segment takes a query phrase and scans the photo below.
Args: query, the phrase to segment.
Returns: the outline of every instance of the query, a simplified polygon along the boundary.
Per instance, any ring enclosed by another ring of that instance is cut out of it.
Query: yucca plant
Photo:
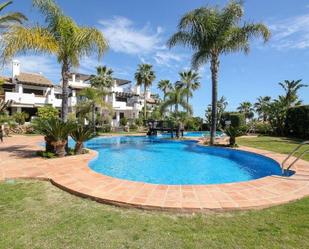
[[[33,122],[33,124],[34,130],[38,133],[44,136],[44,138],[46,142],[46,151],[55,153],[58,157],[62,157],[66,155],[65,147],[66,147],[68,135],[72,132],[75,127],[74,123],[70,122],[64,122],[58,118],[43,119],[39,118]]]
[[[71,131],[70,135],[75,142],[75,146],[74,151],[76,155],[82,154],[84,146],[84,142],[85,142],[91,139],[95,136],[91,127],[90,126],[86,126],[79,124],[77,124],[74,129],[74,130]]]
[[[242,131],[241,127],[235,127],[231,126],[225,129],[225,133],[229,136],[229,143],[230,147],[234,147],[237,146],[236,141],[236,137],[238,137],[242,135],[243,135],[243,131]]]

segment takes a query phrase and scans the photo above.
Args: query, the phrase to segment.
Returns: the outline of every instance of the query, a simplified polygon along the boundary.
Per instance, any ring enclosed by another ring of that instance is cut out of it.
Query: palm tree
[[[88,88],[84,88],[79,94],[84,100],[79,103],[77,107],[77,113],[82,116],[86,116],[84,115],[91,112],[92,125],[93,129],[93,133],[96,133],[96,107],[103,107],[110,108],[110,107],[104,100],[104,98],[107,94],[107,92],[102,89],[98,89],[89,87]]]
[[[200,78],[198,73],[191,70],[187,71],[184,71],[179,73],[181,79],[179,83],[180,87],[186,88],[188,91],[188,93],[186,97],[187,103],[188,105],[189,103],[189,97],[192,96],[192,91],[193,91],[197,90],[200,86]]]
[[[105,66],[99,66],[95,69],[97,70],[97,75],[92,75],[90,79],[91,86],[104,89],[104,88],[108,88],[112,87],[114,81],[113,76],[113,71],[112,69]]]
[[[237,109],[239,112],[244,114],[246,118],[246,119],[250,119],[253,118],[254,114],[254,109],[252,103],[251,103],[247,101],[240,103],[239,107]]]
[[[22,24],[24,20],[25,21],[27,20],[26,16],[19,12],[10,12],[0,16],[0,28],[3,29],[9,28],[11,25],[16,24]],[[8,1],[1,4],[0,5],[0,12],[4,10],[7,6],[13,3],[13,1]]]
[[[296,106],[301,104],[301,102],[298,98],[297,91],[298,93],[298,90],[304,87],[306,87],[309,85],[303,84],[300,82],[303,80],[299,79],[301,80],[291,80],[293,81],[285,80],[284,82],[280,82],[279,85],[283,88],[285,92],[285,96],[283,96],[288,107]]]
[[[46,26],[40,26],[36,25],[31,27],[13,26],[2,36],[3,42],[3,46],[2,59],[6,62],[18,53],[29,51],[50,53],[55,55],[58,61],[61,65],[62,85],[62,107],[61,114],[62,120],[66,121],[68,113],[68,80],[71,67],[78,67],[80,60],[83,56],[88,56],[94,52],[97,52],[99,59],[107,47],[107,43],[101,32],[99,29],[80,26],[77,25],[72,18],[66,16],[53,0],[33,0],[33,4],[45,17]]]
[[[266,96],[264,97],[260,96],[257,100],[257,101],[254,105],[255,110],[258,114],[259,116],[259,118],[261,118],[263,122],[266,122],[268,117],[270,102],[271,104],[271,98],[270,96]]]
[[[158,89],[159,89],[163,92],[164,96],[163,100],[164,99],[165,101],[166,97],[167,92],[169,92],[172,88],[173,87],[171,82],[168,80],[160,80],[158,83]]]
[[[217,114],[218,79],[218,73],[220,61],[220,55],[241,51],[248,53],[250,46],[249,42],[251,38],[262,36],[265,42],[269,39],[270,33],[267,27],[260,23],[256,24],[252,23],[239,23],[244,14],[243,7],[241,1],[231,1],[227,6],[222,9],[215,7],[202,7],[194,10],[186,14],[180,21],[178,26],[179,30],[169,39],[168,44],[170,48],[178,44],[182,44],[193,49],[194,53],[192,57],[192,64],[193,68],[197,68],[210,60],[210,68],[212,76],[212,112],[211,135],[210,143],[213,144],[216,132]]]
[[[74,153],[78,155],[83,153],[84,143],[85,142],[93,138],[94,136],[94,134],[91,128],[87,126],[85,126],[81,124],[76,124],[76,126],[74,130],[70,133],[70,135],[75,142],[75,144]]]
[[[164,113],[167,108],[171,106],[174,106],[175,114],[177,115],[179,111],[179,106],[180,106],[191,114],[192,112],[192,107],[187,103],[185,99],[188,93],[188,90],[183,88],[177,87],[174,88],[174,89],[166,94],[166,100],[162,103],[160,108],[162,113]]]
[[[144,118],[146,121],[147,117],[147,103],[146,94],[147,88],[151,86],[156,77],[155,74],[155,73],[152,69],[152,65],[148,64],[140,64],[135,74],[135,80],[137,81],[137,85],[140,86],[144,85]]]

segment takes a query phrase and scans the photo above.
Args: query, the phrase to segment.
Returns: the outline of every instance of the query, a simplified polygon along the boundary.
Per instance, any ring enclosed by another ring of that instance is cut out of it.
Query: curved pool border
[[[99,202],[119,206],[132,207],[149,210],[157,210],[181,212],[205,212],[211,210],[222,211],[259,209],[285,203],[309,196],[309,162],[301,160],[291,168],[296,173],[290,177],[274,176],[269,176],[245,182],[207,185],[169,185],[151,184],[120,179],[107,176],[95,172],[88,167],[88,162],[98,154],[94,151],[83,155],[52,159],[45,159],[34,156],[35,152],[39,149],[38,143],[44,139],[40,137],[15,136],[5,139],[5,143],[0,144],[0,180],[13,179],[32,179],[47,180],[56,186],[78,196],[92,199]],[[239,149],[268,157],[280,163],[287,155],[246,147],[240,147]]]

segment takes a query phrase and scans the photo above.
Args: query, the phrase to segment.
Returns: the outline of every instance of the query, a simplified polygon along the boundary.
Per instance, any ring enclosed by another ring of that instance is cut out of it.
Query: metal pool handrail
[[[283,175],[285,170],[284,167],[286,162],[303,146],[309,144],[309,141],[305,141],[300,144],[285,158],[281,164],[282,173]],[[287,170],[288,170],[300,159],[308,152],[309,152],[309,149],[303,152],[297,157],[296,158],[294,161],[292,161],[286,169]]]

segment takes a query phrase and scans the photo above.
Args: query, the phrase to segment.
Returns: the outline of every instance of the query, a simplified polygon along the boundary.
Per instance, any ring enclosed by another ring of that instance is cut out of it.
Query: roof
[[[87,81],[91,79],[90,78],[93,76],[91,75],[79,73],[70,73],[70,76],[72,79],[72,75],[75,74],[75,78],[78,82],[79,80],[83,81]],[[117,82],[115,83],[119,86],[131,83],[131,81],[123,79],[117,78],[112,78]]]
[[[90,79],[91,77],[91,75],[79,73],[70,73],[70,77],[72,78],[72,75],[75,74],[75,79],[77,80],[86,81]]]
[[[20,74],[16,76],[16,80],[21,83],[26,84],[42,86],[53,86],[53,83],[48,79],[42,75],[41,74],[27,73],[20,73]]]
[[[12,82],[12,78],[11,78],[4,76],[0,76],[0,81],[3,81],[4,84],[14,84]]]
[[[116,82],[116,84],[120,86],[123,85],[131,83],[131,81],[117,78],[113,78]]]

